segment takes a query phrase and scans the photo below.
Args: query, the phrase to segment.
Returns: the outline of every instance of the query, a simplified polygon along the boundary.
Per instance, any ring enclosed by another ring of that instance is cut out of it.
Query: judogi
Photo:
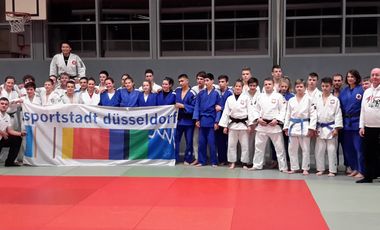
[[[58,76],[62,73],[66,72],[68,74],[72,77],[85,77],[86,75],[86,68],[83,62],[79,56],[75,54],[72,53],[71,52],[66,64],[64,57],[62,53],[58,54],[56,54],[53,58],[50,64],[50,71],[49,75],[53,75]]]
[[[120,107],[137,107],[138,99],[140,91],[134,89],[131,91],[129,91],[125,88],[118,90],[120,93]]]
[[[317,100],[319,100],[322,96],[322,92],[317,88],[315,88],[314,91],[310,92],[310,91],[306,89],[305,94],[309,96],[312,100],[313,104],[316,105]],[[316,137],[311,137],[310,140],[310,153],[315,155],[315,149],[316,141]]]
[[[41,100],[41,104],[44,106],[58,104],[62,103],[61,96],[58,92],[54,91],[53,91],[48,95],[46,95],[46,90],[40,92]]]
[[[197,161],[198,158],[198,148],[199,132],[199,128],[195,126],[194,125],[193,138],[193,150],[194,156]],[[205,85],[202,89],[197,85],[196,85],[191,88],[195,93],[197,95],[198,95],[200,91],[205,89]]]
[[[248,164],[252,164],[255,150],[255,140],[256,132],[254,127],[249,133],[249,145],[248,143],[249,159]],[[256,106],[256,102],[259,95],[260,95],[260,91],[257,91],[257,89],[254,95],[252,95],[248,92],[250,91],[248,91],[244,93],[243,94],[247,95],[249,99],[249,105],[252,109],[251,111],[255,110],[254,109],[254,106]]]
[[[342,114],[341,112],[339,99],[331,94],[324,102],[323,97],[316,100],[317,116],[317,130],[318,136],[316,140],[316,145],[315,150],[317,171],[321,172],[325,171],[325,153],[327,148],[329,167],[329,173],[337,173],[337,158],[336,151],[338,142],[337,141],[337,136],[333,137],[332,134],[335,129],[343,127]]]
[[[339,96],[341,107],[343,119],[343,136],[342,140],[343,154],[345,159],[345,163],[353,170],[359,171],[362,174],[364,174],[364,161],[362,147],[362,139],[359,134],[359,123],[362,98],[364,92],[360,84],[352,89],[348,86],[342,90]]]
[[[265,151],[266,145],[269,137],[273,143],[277,156],[279,168],[280,171],[287,171],[287,167],[286,160],[282,130],[281,123],[283,124],[285,116],[286,108],[286,102],[281,94],[275,92],[269,93],[263,93],[258,96],[255,108],[254,115],[256,120],[260,118],[269,123],[275,118],[279,124],[275,126],[265,126],[258,124],[256,128],[255,145],[255,154],[253,160],[253,169],[263,169]]]
[[[79,104],[80,98],[80,94],[78,93],[74,93],[72,97],[68,97],[66,93],[62,96],[62,104]]]
[[[176,145],[175,151],[176,161],[179,162],[179,155],[180,143],[182,135],[185,134],[186,147],[184,155],[184,162],[192,163],[193,159],[193,140],[194,124],[194,120],[192,119],[193,115],[196,95],[196,93],[192,90],[190,88],[182,98],[182,88],[178,87],[175,91],[176,95],[176,103],[180,103],[184,105],[184,108],[180,108],[178,111],[178,118],[176,134],[175,141],[175,147]]]
[[[310,137],[307,136],[309,129],[314,130],[316,129],[317,115],[315,106],[313,103],[312,98],[305,94],[302,99],[298,101],[296,96],[292,98],[288,101],[287,110],[285,120],[284,129],[288,129],[289,139],[289,150],[288,148],[290,158],[291,170],[299,170],[298,151],[299,146],[301,146],[302,152],[302,170],[310,170]]]
[[[108,106],[119,107],[120,103],[120,92],[118,91],[114,91],[114,93],[110,94],[109,94],[107,90],[100,94],[100,100],[98,105],[103,106]]]
[[[217,117],[217,113],[215,107],[220,101],[220,94],[213,88],[210,92],[206,89],[200,91],[196,98],[196,103],[194,109],[193,119],[200,121],[199,138],[198,145],[199,149],[198,156],[198,160],[199,164],[203,165],[207,165],[207,147],[209,144],[210,152],[210,157],[211,165],[217,165],[218,163],[215,147],[215,136],[214,125],[218,123]]]
[[[224,130],[220,127],[228,127],[228,147],[227,158],[228,162],[235,163],[237,160],[237,143],[239,142],[241,146],[241,162],[245,163],[249,163],[249,150],[248,144],[249,139],[248,126],[253,123],[253,118],[252,107],[249,107],[250,103],[250,99],[246,94],[236,95],[233,94],[227,98],[221,118],[219,122],[220,128],[218,129]]]
[[[1,94],[0,97],[4,97],[8,99],[9,101],[9,106],[6,112],[8,113],[11,118],[11,123],[14,130],[20,130],[21,128],[21,121],[19,105],[20,98],[19,93],[15,90],[14,89],[9,92],[4,89],[6,88],[3,87],[0,94]]]
[[[37,94],[36,93],[32,99],[27,96],[29,95],[26,95],[22,97],[21,98],[23,102],[23,103],[32,104],[38,105],[42,105],[42,101],[40,95]]]
[[[176,97],[176,93],[172,91],[166,92],[161,91],[161,92],[157,94],[157,105],[171,105],[175,104]]]
[[[80,93],[79,99],[79,103],[81,104],[92,105],[98,105],[100,100],[100,94],[98,93],[93,92],[93,93],[90,97],[90,95],[87,90],[85,91]]]
[[[7,139],[6,139],[1,136],[0,137],[0,153],[3,146],[4,147],[10,147],[9,152],[7,158],[5,162],[5,166],[11,166],[15,164],[15,161],[21,145],[22,139],[22,137],[18,136],[9,135]],[[0,130],[6,132],[7,132],[7,129],[12,127],[11,121],[11,117],[6,113],[0,113]]]
[[[146,95],[142,92],[140,92],[138,96],[137,105],[137,106],[141,107],[146,106],[156,106],[157,104],[157,94],[155,93],[151,93],[147,95]]]
[[[152,87],[152,91],[153,93],[157,93],[162,90],[162,87],[159,85],[155,83],[153,83]],[[142,86],[140,86],[138,90],[141,92],[143,91]]]

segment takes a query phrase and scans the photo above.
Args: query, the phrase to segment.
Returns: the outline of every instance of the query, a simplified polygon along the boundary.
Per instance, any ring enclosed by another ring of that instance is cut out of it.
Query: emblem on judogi
[[[271,103],[274,104],[276,103],[276,99],[272,99]]]
[[[362,96],[361,94],[356,94],[356,98],[357,100],[361,100]]]
[[[77,63],[74,59],[72,62],[73,65],[76,65]]]
[[[335,100],[333,99],[331,99],[330,102],[330,104],[335,104]]]

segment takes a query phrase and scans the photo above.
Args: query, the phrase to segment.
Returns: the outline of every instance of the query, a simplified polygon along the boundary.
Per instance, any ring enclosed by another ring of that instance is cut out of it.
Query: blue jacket
[[[118,90],[120,93],[120,107],[135,107],[137,106],[137,102],[138,98],[140,92],[139,91],[134,89],[134,90],[130,92],[125,88],[123,88]]]
[[[120,103],[120,93],[119,91],[115,91],[114,96],[113,94],[112,98],[109,98],[108,93],[108,91],[107,90],[100,94],[100,100],[98,105],[103,106],[108,106],[119,107]]]
[[[198,95],[197,94],[196,103],[194,109],[193,119],[195,120],[199,120],[200,122],[200,126],[203,127],[214,127],[214,124],[217,123],[217,113],[215,107],[217,105],[219,105],[220,101],[220,94],[214,89],[212,89],[208,95],[208,89],[205,89],[200,91]]]
[[[357,85],[356,87],[352,89],[348,86],[341,91],[339,97],[343,118],[343,130],[359,130],[359,123],[360,117],[361,103],[364,91],[361,85]]]
[[[171,105],[175,104],[176,100],[176,93],[172,91],[170,92],[165,96],[164,95],[163,91],[162,91],[157,94],[157,105]]]
[[[184,105],[184,108],[179,109],[178,116],[178,121],[177,125],[189,126],[193,126],[194,122],[192,118],[194,109],[196,94],[194,90],[190,89],[187,92],[184,97],[184,98],[181,97],[182,93],[182,89],[183,88],[179,87],[175,90],[176,98],[175,103],[180,103]]]
[[[143,92],[139,92],[137,103],[137,106],[141,107],[146,106],[156,106],[157,104],[157,94],[155,93],[151,93],[149,94],[146,102],[145,102],[144,98],[144,94]]]

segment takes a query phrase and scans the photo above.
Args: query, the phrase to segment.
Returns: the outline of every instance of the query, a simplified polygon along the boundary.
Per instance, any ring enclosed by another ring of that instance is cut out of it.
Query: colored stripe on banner
[[[56,156],[56,127],[54,127],[53,134],[53,160]]]
[[[129,135],[129,160],[146,159],[148,158],[148,150],[149,134],[149,130],[130,130]]]
[[[175,144],[175,129],[158,129],[154,130],[149,130],[149,134],[148,152],[149,152],[148,158],[151,159],[174,159],[175,157],[175,152],[174,148]]]
[[[112,160],[123,160],[125,155],[125,149],[129,146],[124,146],[126,145],[124,141],[126,133],[125,134],[125,130],[109,130],[109,145],[110,143],[109,150],[109,159]]]
[[[34,136],[33,127],[29,125],[26,125],[25,128],[26,134],[26,138],[25,136],[26,143],[25,156],[28,157],[33,157],[34,141]]]
[[[37,141],[37,127],[34,127],[34,134],[33,138],[34,154],[34,158],[37,158],[37,148],[38,150]]]
[[[74,128],[74,134],[73,159],[98,159],[100,160],[105,159],[109,159],[109,146],[110,134],[109,130],[105,129],[91,128]]]
[[[73,153],[74,135],[74,129],[72,128],[63,128],[62,131],[62,158],[65,159],[72,159],[73,157]]]

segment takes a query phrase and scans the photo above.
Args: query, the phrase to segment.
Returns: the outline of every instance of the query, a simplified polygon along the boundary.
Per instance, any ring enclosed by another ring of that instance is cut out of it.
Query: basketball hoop
[[[29,13],[21,12],[6,12],[7,20],[8,20],[11,27],[10,33],[16,33],[25,32],[25,27],[23,26],[31,21],[31,16]]]

